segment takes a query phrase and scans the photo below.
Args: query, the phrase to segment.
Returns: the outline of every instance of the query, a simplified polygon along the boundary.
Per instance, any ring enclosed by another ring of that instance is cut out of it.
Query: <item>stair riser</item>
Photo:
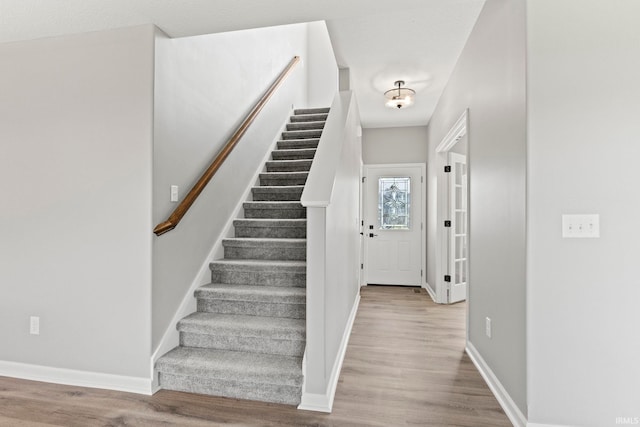
[[[277,146],[278,150],[284,150],[305,149],[316,149],[318,145],[319,141],[318,139],[305,139],[303,140],[282,140],[278,141]]]
[[[223,283],[243,285],[292,287],[306,287],[306,272],[269,271],[241,271],[229,269],[212,267],[212,283]]]
[[[244,208],[245,218],[254,219],[260,218],[269,219],[301,219],[306,218],[306,208],[292,209],[260,209]]]
[[[314,157],[317,150],[314,148],[306,148],[302,149],[292,149],[276,150],[272,151],[272,156],[273,160],[312,160]]]
[[[244,247],[228,246],[224,248],[224,255],[226,259],[249,259],[272,260],[306,260],[306,248],[294,247]]]
[[[282,132],[282,139],[286,140],[289,139],[316,139],[321,137],[322,130],[302,130],[300,131],[286,131]]]
[[[275,189],[270,189],[266,190],[259,187],[257,187],[252,190],[253,201],[300,201],[303,189],[295,190],[278,191]]]
[[[290,386],[265,383],[228,380],[224,380],[213,378],[193,377],[160,373],[159,378],[161,387],[165,389],[186,392],[234,398],[277,403],[289,405],[299,405],[301,398],[302,390],[301,386]]]
[[[240,301],[209,299],[198,299],[197,308],[198,312],[206,312],[226,314],[235,314],[259,316],[304,319],[306,316],[306,304],[286,304],[249,301]]]
[[[180,345],[185,347],[208,348],[221,350],[250,352],[254,353],[301,357],[304,354],[305,340],[286,340],[274,339],[266,337],[247,337],[228,335],[212,335],[187,332],[180,332]]]
[[[235,237],[244,238],[306,238],[306,226],[302,227],[255,227],[235,226]]]
[[[309,121],[307,122],[296,122],[290,123],[286,125],[287,131],[308,130],[323,130],[325,125],[324,121],[315,122]]]
[[[307,172],[310,170],[312,162],[311,160],[302,160],[304,161],[284,162],[267,162],[266,167],[267,172]]]

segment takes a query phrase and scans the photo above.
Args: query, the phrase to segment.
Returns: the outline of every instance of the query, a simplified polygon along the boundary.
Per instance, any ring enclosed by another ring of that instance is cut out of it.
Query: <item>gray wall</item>
[[[638,265],[640,250],[640,230],[635,226],[640,216],[640,199],[638,195],[640,147],[637,141],[640,133],[640,86],[637,79],[640,74],[640,3],[634,0],[597,1],[563,0],[537,0],[528,2],[528,223],[529,422],[586,426],[614,426],[618,417],[640,417],[640,325]],[[561,215],[582,213],[600,215],[601,237],[597,239],[561,239]]]
[[[178,185],[181,190],[181,200],[267,88],[296,54],[306,60],[307,38],[307,25],[301,24],[194,37],[170,39],[158,32],[156,43],[155,129],[153,158],[154,172],[154,193],[153,216],[155,224],[164,221],[176,205],[169,200],[170,185]],[[261,113],[177,228],[167,234],[153,238],[153,344],[154,350],[167,329],[175,330],[172,319],[193,282],[200,279],[202,285],[210,281],[210,274],[198,279],[198,273],[214,245],[223,235],[227,223],[266,155],[288,118],[292,106],[306,107],[307,74],[300,63]]]
[[[364,164],[420,163],[427,163],[428,135],[428,128],[425,126],[416,126],[412,127],[374,128],[367,128],[363,129],[362,143],[362,155]]]
[[[437,184],[443,180],[444,155],[434,153],[436,147],[465,110],[469,107],[469,128],[468,141],[470,185],[470,260],[469,311],[469,340],[476,348],[523,413],[527,411],[526,389],[525,320],[525,194],[526,141],[525,100],[525,0],[487,0],[429,125],[428,202],[428,283],[433,287],[441,275],[436,268],[436,238],[442,219],[437,216]],[[485,317],[491,317],[493,326],[493,339],[487,338],[484,333]]]
[[[151,257],[151,169],[153,58],[153,31],[151,25],[0,45],[0,179],[6,184],[0,217],[0,360],[94,372],[149,378]],[[41,316],[40,336],[29,335],[29,316]]]

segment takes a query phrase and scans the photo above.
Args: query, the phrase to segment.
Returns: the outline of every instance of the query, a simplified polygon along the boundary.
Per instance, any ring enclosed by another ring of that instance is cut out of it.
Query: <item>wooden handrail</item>
[[[154,229],[154,233],[159,236],[175,228],[212,178],[260,112],[276,90],[290,73],[294,67],[301,59],[296,55],[272,84],[267,91],[256,104],[212,162],[189,192],[171,214],[167,220],[157,225]]]

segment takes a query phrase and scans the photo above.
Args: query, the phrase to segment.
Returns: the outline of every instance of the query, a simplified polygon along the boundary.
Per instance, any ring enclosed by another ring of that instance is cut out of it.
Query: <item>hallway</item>
[[[224,425],[261,426],[398,426],[402,425],[492,427],[511,425],[482,378],[464,352],[465,303],[448,306],[435,305],[423,289],[399,287],[370,286],[362,288],[360,307],[353,329],[337,390],[332,414],[299,411],[289,406],[196,395],[164,390],[151,397],[134,394],[34,382],[0,377],[0,426],[120,426],[125,425],[148,426],[164,425],[187,426]]]

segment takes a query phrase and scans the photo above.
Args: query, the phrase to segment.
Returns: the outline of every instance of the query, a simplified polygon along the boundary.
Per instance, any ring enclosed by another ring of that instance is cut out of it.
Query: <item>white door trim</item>
[[[448,177],[444,170],[444,166],[448,164],[448,152],[466,135],[468,135],[468,118],[469,110],[465,109],[459,118],[436,148],[437,164],[441,166],[437,172],[437,213],[436,242],[436,280],[435,287],[437,303],[448,304],[447,292],[448,284],[444,281],[444,277],[449,268],[448,261],[448,245],[447,241],[448,233],[444,227],[444,222],[448,217]],[[467,151],[467,160],[469,166],[471,159]],[[467,136],[467,143],[470,148],[470,140]],[[469,244],[468,251],[470,251],[471,240],[468,240]],[[470,207],[468,204],[469,213],[470,215]],[[468,234],[471,229],[467,229]]]
[[[427,196],[426,192],[427,186],[426,164],[422,163],[394,163],[392,164],[365,164],[363,168],[363,179],[369,177],[369,168],[412,168],[419,167],[421,171],[422,181],[421,185],[423,192],[422,196],[420,221],[421,219],[421,270],[422,270],[421,285],[422,289],[427,287],[426,280],[426,210]],[[360,210],[361,214],[360,223],[363,225],[365,208],[367,202],[365,191],[362,191],[361,209]],[[366,287],[366,271],[362,271],[362,285]],[[363,261],[367,259],[367,253],[363,253]],[[366,251],[367,246],[365,243],[364,250]],[[363,226],[362,233],[366,232]],[[361,179],[361,186],[364,185]],[[364,268],[367,268],[366,263]]]

